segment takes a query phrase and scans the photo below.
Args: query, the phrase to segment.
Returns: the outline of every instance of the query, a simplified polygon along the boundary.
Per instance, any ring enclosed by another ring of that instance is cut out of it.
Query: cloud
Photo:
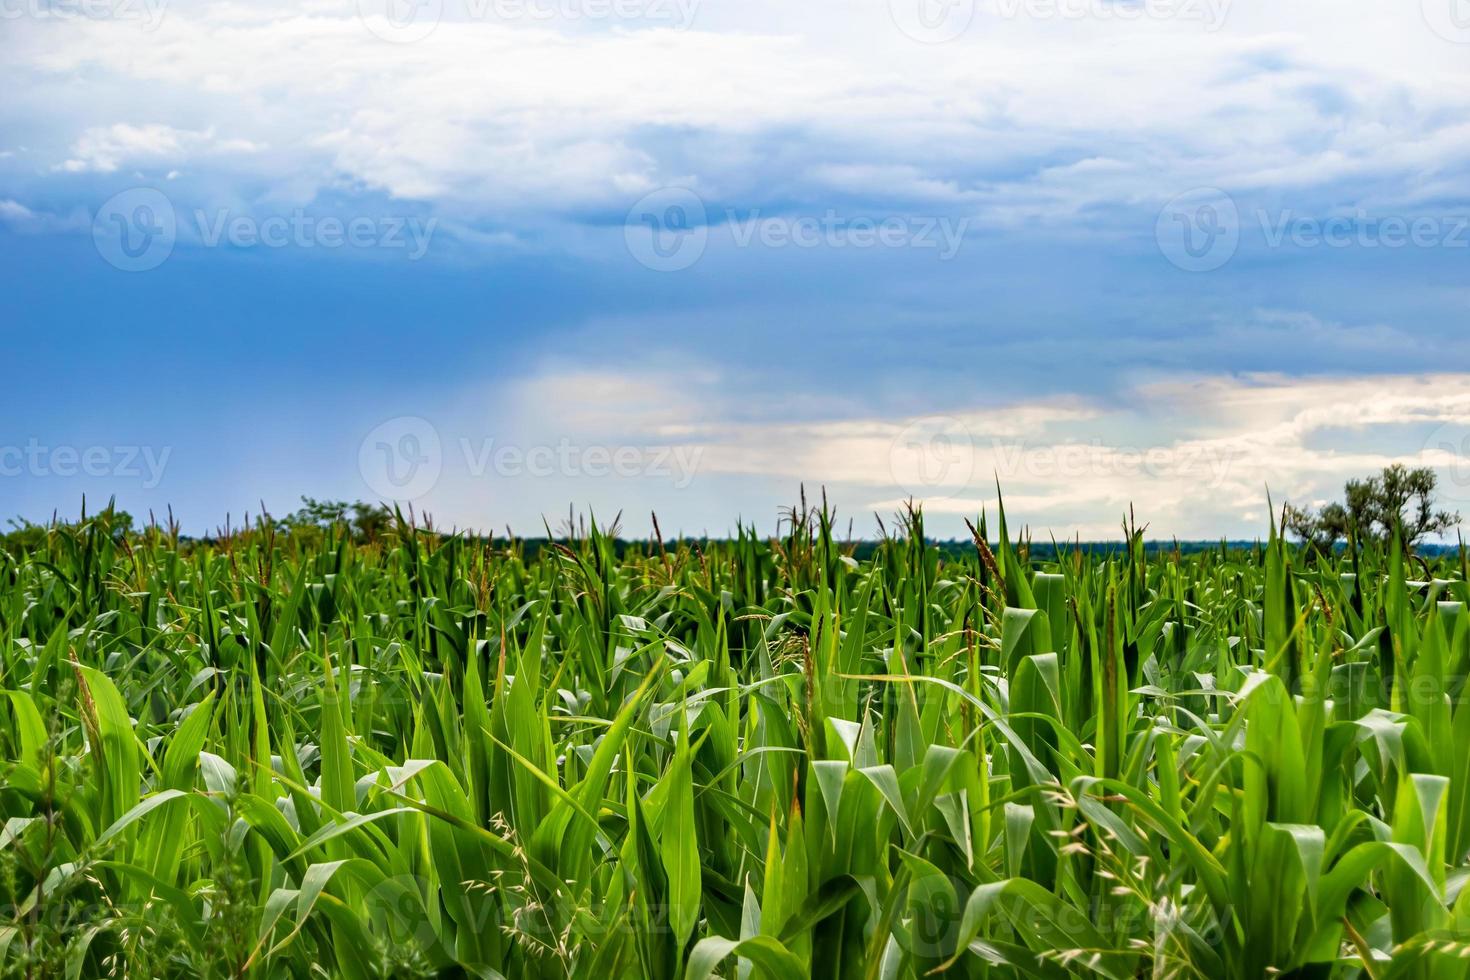
[[[246,139],[222,139],[217,137],[213,127],[203,131],[182,130],[163,124],[136,125],[117,123],[110,126],[88,128],[71,147],[71,157],[56,165],[55,169],[69,173],[95,172],[111,173],[124,163],[144,163],[149,164],[182,162],[202,155],[258,153],[264,148]]]
[[[42,210],[35,210],[12,199],[0,198],[0,224],[19,232],[31,234],[42,233],[74,233],[90,226],[90,217],[77,209],[65,215]]]
[[[13,200],[0,199],[0,220],[19,224],[35,220],[36,216],[30,209]]]
[[[469,427],[471,441],[491,434],[513,445],[671,447],[699,467],[674,504],[707,514],[754,484],[793,492],[797,484],[822,485],[848,514],[892,513],[911,497],[923,503],[937,533],[961,534],[960,517],[995,510],[997,480],[1016,525],[1027,524],[1040,536],[1111,538],[1131,505],[1156,535],[1197,538],[1262,534],[1267,494],[1275,502],[1315,503],[1340,495],[1342,483],[1396,462],[1430,466],[1440,473],[1443,502],[1470,515],[1470,374],[1295,378],[1277,375],[1209,376],[1141,384],[1105,402],[1075,398],[1025,400],[920,418],[876,416],[783,423],[738,421],[735,401],[721,402],[717,380],[673,386],[673,374],[638,371],[560,372],[554,368],[513,387],[493,413],[495,433]],[[536,484],[540,499],[603,499],[604,509],[643,499],[656,479],[592,484],[576,480]],[[445,489],[442,499],[458,523],[474,525],[476,486],[471,480]]]
[[[1417,2],[1362,0],[1346,18],[1337,0],[1234,0],[1216,31],[1186,19],[1047,16],[1058,5],[1005,0],[981,3],[972,27],[946,44],[919,44],[896,26],[887,0],[703,0],[690,24],[501,16],[495,3],[446,0],[443,20],[415,44],[377,38],[347,2],[174,0],[151,28],[122,20],[12,18],[0,34],[0,131],[0,224],[29,233],[81,233],[74,246],[90,252],[91,213],[120,189],[164,183],[183,226],[195,215],[294,209],[442,218],[445,247],[408,275],[339,277],[333,289],[281,291],[281,334],[318,328],[325,316],[303,296],[347,309],[386,283],[396,294],[353,317],[363,351],[397,343],[407,309],[426,343],[484,345],[441,362],[449,384],[501,384],[491,402],[445,408],[446,433],[531,443],[632,441],[701,450],[698,479],[665,503],[695,517],[767,510],[772,494],[825,480],[853,513],[919,496],[949,525],[990,499],[996,472],[1020,510],[1061,533],[1110,534],[1128,501],[1148,510],[1156,530],[1199,536],[1256,530],[1268,481],[1278,500],[1330,497],[1344,478],[1405,457],[1454,471],[1456,436],[1433,433],[1462,421],[1465,374],[1415,375],[1424,365],[1465,368],[1455,345],[1467,296],[1455,251],[1261,249],[1253,215],[1440,215],[1470,203],[1470,60],[1427,27]],[[737,249],[724,223],[688,275],[657,277],[631,261],[621,228],[632,202],[666,184],[692,188],[719,215],[884,217],[911,213],[968,220],[964,251],[948,266],[917,249]],[[1215,275],[1192,278],[1167,263],[1153,238],[1161,203],[1205,184],[1236,196],[1243,220],[1241,252]],[[280,281],[298,256],[201,247],[182,229],[169,273],[233,285]],[[535,527],[536,509],[589,493],[586,481],[500,489],[498,517]],[[199,319],[162,277],[127,280],[161,328]],[[485,484],[467,480],[442,488],[443,516],[483,524]],[[641,501],[644,485],[605,484],[598,504]],[[1312,378],[1230,373],[1283,364]],[[411,383],[380,375],[370,383],[412,399]],[[1123,9],[1063,0],[1066,9]],[[247,278],[252,262],[278,278]]]
[[[112,172],[133,164],[174,166],[204,158],[222,196],[278,181],[299,198],[306,189],[365,188],[485,215],[540,213],[574,216],[627,205],[650,188],[679,181],[719,200],[816,206],[843,197],[945,206],[999,226],[1095,220],[1100,208],[1152,206],[1200,183],[1250,192],[1314,190],[1327,204],[1346,182],[1395,202],[1454,192],[1470,158],[1470,125],[1463,123],[1470,71],[1457,50],[1427,29],[1415,5],[1379,0],[1346,17],[1325,0],[1303,0],[1288,12],[1267,0],[1236,0],[1218,31],[1187,18],[1050,17],[1041,3],[984,5],[972,29],[947,45],[919,45],[896,28],[884,3],[817,0],[800,6],[704,0],[687,30],[659,21],[497,16],[500,5],[447,3],[443,22],[416,44],[390,44],[373,35],[346,5],[174,4],[152,32],[126,21],[12,22],[3,50],[15,115],[35,144],[66,148],[51,164],[61,173]],[[87,98],[56,97],[56,84],[82,80]],[[255,158],[247,168],[225,159],[242,152]]]

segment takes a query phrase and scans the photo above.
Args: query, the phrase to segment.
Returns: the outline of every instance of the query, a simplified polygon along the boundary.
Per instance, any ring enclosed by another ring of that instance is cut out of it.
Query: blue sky
[[[0,316],[10,368],[0,399],[0,513],[39,518],[112,494],[136,513],[171,505],[193,531],[265,506],[288,511],[299,496],[409,500],[445,524],[532,532],[577,506],[644,534],[653,509],[666,531],[726,533],[738,517],[769,530],[801,485],[822,486],[863,534],[909,495],[925,501],[936,533],[953,534],[1003,486],[1010,510],[1040,534],[1112,537],[1130,501],[1158,535],[1261,534],[1267,499],[1321,502],[1352,477],[1397,460],[1436,467],[1448,502],[1470,514],[1470,5],[1461,0],[1364,0],[1345,18],[1339,4],[1253,0],[487,0],[260,2],[0,0]]]

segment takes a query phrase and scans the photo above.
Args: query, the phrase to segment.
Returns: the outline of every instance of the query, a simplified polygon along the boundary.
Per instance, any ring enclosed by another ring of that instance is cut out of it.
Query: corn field
[[[996,513],[961,554],[934,546],[916,510],[860,558],[825,508],[800,506],[770,539],[745,529],[725,542],[623,545],[595,526],[529,553],[524,543],[439,534],[401,521],[375,541],[279,534],[267,523],[199,543],[158,528],[118,534],[104,515],[50,529],[36,544],[0,553],[0,974],[19,977],[387,977],[576,978],[1259,977],[1463,978],[1470,972],[1470,728],[1470,595],[1464,551],[1417,557],[1393,546],[1310,557],[1274,532],[1252,549],[1148,550],[1135,528],[1109,553],[1058,545],[1046,559]]]

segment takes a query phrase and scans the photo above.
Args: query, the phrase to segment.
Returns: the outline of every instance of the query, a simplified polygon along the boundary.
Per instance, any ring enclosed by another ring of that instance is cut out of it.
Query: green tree
[[[1342,541],[1390,540],[1397,529],[1406,548],[1411,549],[1427,537],[1441,535],[1458,525],[1462,519],[1459,514],[1436,509],[1434,500],[1437,483],[1436,472],[1426,467],[1410,469],[1399,463],[1383,469],[1381,475],[1346,482],[1343,502],[1328,504],[1317,511],[1288,505],[1285,512],[1285,528],[1309,547],[1325,553]]]
[[[312,535],[336,526],[345,527],[355,541],[362,543],[376,540],[386,534],[393,522],[392,512],[382,505],[365,503],[360,501],[350,504],[341,501],[323,500],[302,496],[302,507],[282,519],[281,525],[288,533]]]

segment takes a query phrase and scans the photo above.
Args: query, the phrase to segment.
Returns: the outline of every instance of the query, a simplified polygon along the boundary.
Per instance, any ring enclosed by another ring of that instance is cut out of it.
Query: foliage
[[[393,523],[393,513],[382,504],[369,504],[359,501],[350,505],[339,501],[322,501],[302,496],[302,507],[282,520],[279,525],[286,531],[297,535],[318,533],[337,527],[346,528],[356,542],[363,543],[375,541],[387,533]]]
[[[21,518],[9,520],[10,531],[0,535],[0,547],[11,551],[34,550],[43,546],[51,526],[40,524]],[[126,511],[117,510],[110,501],[108,505],[91,519],[98,531],[115,540],[121,540],[134,533],[134,517]],[[80,525],[88,522],[86,503],[84,498]],[[53,517],[52,525],[57,524]]]
[[[1315,513],[1309,508],[1287,507],[1285,522],[1287,529],[1316,551],[1329,552],[1342,540],[1362,542],[1372,539],[1384,544],[1396,535],[1410,548],[1427,537],[1443,535],[1460,523],[1460,515],[1435,509],[1434,496],[1438,478],[1431,468],[1408,469],[1400,463],[1385,468],[1379,476],[1350,481],[1345,486],[1345,502],[1327,504]]]
[[[832,514],[797,508],[777,538],[616,549],[597,527],[527,558],[517,541],[496,546],[401,525],[367,542],[335,518],[306,546],[264,521],[187,549],[166,529],[119,536],[101,516],[52,528],[0,561],[0,975],[31,977],[754,977],[1087,976],[1464,978],[1470,935],[1470,708],[1470,603],[1464,554],[1409,557],[1391,545],[1307,563],[1278,537],[1247,551],[1147,552],[1137,531],[1110,555],[1064,550],[1043,561],[982,519],[968,554],[946,555],[926,541],[918,511],[861,562],[834,538]]]

